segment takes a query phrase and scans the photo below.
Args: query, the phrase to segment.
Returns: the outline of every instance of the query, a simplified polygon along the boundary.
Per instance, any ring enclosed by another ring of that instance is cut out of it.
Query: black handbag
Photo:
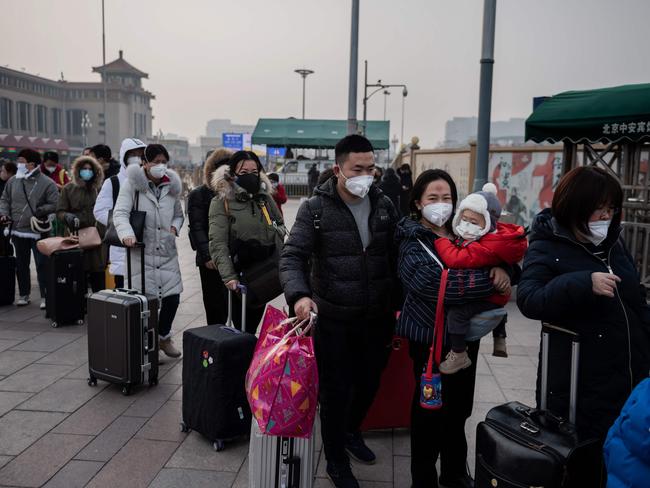
[[[279,255],[276,251],[273,255],[267,258],[253,263],[241,269],[239,273],[240,277],[239,281],[246,286],[248,291],[247,302],[248,306],[252,308],[260,308],[264,306],[282,293],[282,289],[279,277]]]
[[[131,211],[129,221],[135,235],[136,240],[139,244],[143,242],[146,213],[147,212],[138,210],[139,206],[139,197],[140,191],[136,192],[134,208]],[[126,247],[119,238],[113,220],[113,210],[109,210],[108,223],[106,232],[104,236],[103,242],[110,246],[121,247]]]

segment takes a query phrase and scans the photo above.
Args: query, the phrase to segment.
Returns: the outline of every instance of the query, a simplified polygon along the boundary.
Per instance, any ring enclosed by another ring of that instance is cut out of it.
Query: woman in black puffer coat
[[[226,149],[219,149],[212,152],[204,164],[204,184],[192,190],[189,195],[187,212],[189,221],[189,235],[192,249],[196,251],[196,266],[199,268],[204,306],[206,314],[207,324],[225,324],[227,317],[227,292],[224,286],[220,275],[210,257],[208,232],[209,228],[208,217],[210,204],[216,194],[211,185],[211,181],[214,171],[219,167],[228,163],[232,152]]]
[[[650,368],[650,312],[635,264],[621,237],[622,189],[616,180],[604,170],[590,166],[574,169],[562,178],[554,195],[552,209],[543,210],[534,221],[517,295],[519,308],[529,318],[551,323],[581,334],[581,351],[579,371],[577,429],[586,436],[595,436],[603,440],[634,387],[647,376]],[[549,410],[566,418],[568,414],[570,356],[569,337],[552,336],[549,351]],[[538,370],[538,403],[539,399],[539,374]]]

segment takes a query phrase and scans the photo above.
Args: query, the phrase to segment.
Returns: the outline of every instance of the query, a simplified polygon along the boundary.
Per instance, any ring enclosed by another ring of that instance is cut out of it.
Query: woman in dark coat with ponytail
[[[577,426],[579,433],[604,440],[608,430],[618,416],[625,401],[637,384],[648,375],[650,367],[650,310],[634,261],[621,237],[621,212],[623,193],[617,180],[603,169],[587,166],[574,169],[562,178],[556,190],[551,209],[543,210],[534,221],[517,296],[518,305],[525,316],[578,332],[582,338],[578,382]],[[549,351],[549,389],[548,408],[555,414],[568,418],[570,354],[570,338],[552,335]]]

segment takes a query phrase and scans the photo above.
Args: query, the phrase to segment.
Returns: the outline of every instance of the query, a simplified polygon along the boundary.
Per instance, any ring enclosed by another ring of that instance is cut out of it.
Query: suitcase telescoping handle
[[[549,360],[549,345],[551,333],[563,333],[571,336],[571,349],[570,392],[569,422],[575,425],[577,408],[578,376],[580,353],[580,337],[578,333],[570,330],[546,323],[542,323],[542,330],[541,361],[541,384],[540,405],[542,410],[547,410],[548,388]]]
[[[237,287],[240,292],[242,297],[241,326],[241,332],[245,331],[246,317],[246,309],[247,291],[247,287],[240,283]],[[233,317],[233,310],[232,301],[233,291],[228,288],[228,316],[226,325],[230,327],[234,328]]]
[[[140,248],[141,254],[141,291],[144,296],[145,292],[145,248],[144,243],[136,243],[134,246]],[[132,290],[132,279],[131,256],[131,248],[126,246],[127,252],[127,270],[128,288]]]

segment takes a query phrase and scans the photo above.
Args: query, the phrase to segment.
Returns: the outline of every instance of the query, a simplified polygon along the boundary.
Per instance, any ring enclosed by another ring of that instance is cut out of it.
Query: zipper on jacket
[[[621,297],[620,296],[617,285],[615,287],[615,294],[622,309],[626,323],[628,356],[628,370],[630,382],[630,393],[633,389],[633,376],[631,360],[631,335],[628,315]],[[581,247],[586,253],[592,257],[606,268],[609,274],[615,275],[614,274],[611,264],[611,253],[615,244],[610,247],[608,254],[607,265],[582,244],[568,237],[560,235],[554,231],[554,235],[555,235]],[[617,243],[622,232],[622,230],[617,238]]]

